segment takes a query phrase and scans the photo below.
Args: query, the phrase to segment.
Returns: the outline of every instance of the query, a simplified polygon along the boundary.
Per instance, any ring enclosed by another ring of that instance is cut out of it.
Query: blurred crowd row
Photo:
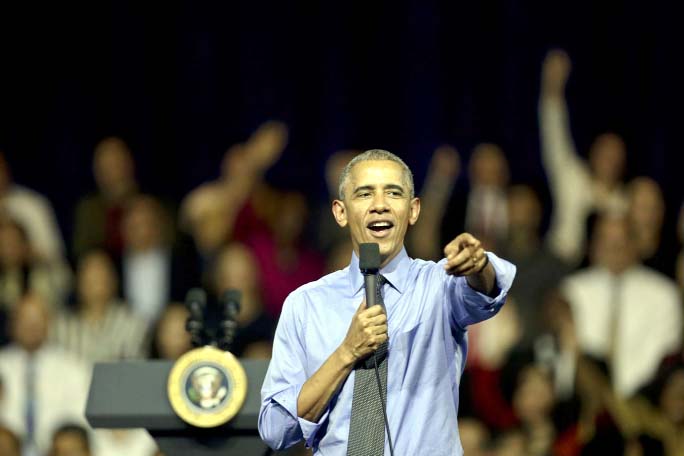
[[[626,151],[622,139],[612,132],[598,136],[586,155],[575,149],[564,95],[571,63],[564,51],[552,51],[543,63],[539,107],[541,150],[549,188],[541,189],[522,183],[512,185],[506,155],[496,144],[482,143],[470,153],[466,168],[455,148],[445,145],[434,151],[420,195],[423,204],[420,220],[408,233],[407,248],[412,257],[440,260],[443,245],[463,230],[475,234],[489,249],[513,262],[519,270],[508,303],[497,317],[469,329],[469,358],[462,382],[459,426],[466,455],[629,454],[684,454],[684,376],[682,302],[684,286],[684,215],[680,214],[676,228],[665,223],[668,209],[657,181],[643,175],[624,182]],[[287,148],[288,128],[279,122],[266,122],[243,142],[229,147],[220,166],[220,177],[193,190],[180,202],[144,193],[145,183],[135,180],[135,154],[120,137],[105,138],[95,147],[92,165],[97,189],[74,203],[73,239],[63,240],[49,198],[12,181],[10,150],[0,154],[0,321],[0,449],[1,455],[152,455],[157,451],[151,439],[141,430],[91,432],[82,415],[93,362],[144,358],[176,359],[192,347],[184,327],[188,313],[182,302],[189,288],[202,285],[214,297],[231,288],[243,293],[233,353],[246,358],[269,358],[273,333],[284,298],[297,287],[347,265],[352,254],[348,233],[336,225],[330,211],[330,200],[337,197],[339,173],[357,150],[332,153],[324,169],[329,195],[308,195],[271,187],[263,176]],[[540,194],[549,191],[552,206],[544,207]],[[545,211],[550,214],[550,228],[542,230]]]

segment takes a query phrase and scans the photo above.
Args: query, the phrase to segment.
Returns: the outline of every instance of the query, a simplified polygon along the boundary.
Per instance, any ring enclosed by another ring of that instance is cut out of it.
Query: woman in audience
[[[29,292],[40,294],[54,308],[59,306],[66,295],[69,285],[69,275],[53,263],[49,263],[37,260],[33,253],[25,228],[13,219],[6,217],[0,217],[0,307],[9,310],[24,295]]]
[[[84,256],[79,263],[77,275],[77,309],[75,313],[59,315],[54,324],[52,335],[55,342],[88,362],[109,361],[127,358],[141,358],[143,354],[143,344],[146,334],[146,322],[131,312],[117,297],[117,282],[115,269],[108,255],[103,251],[92,251]]]

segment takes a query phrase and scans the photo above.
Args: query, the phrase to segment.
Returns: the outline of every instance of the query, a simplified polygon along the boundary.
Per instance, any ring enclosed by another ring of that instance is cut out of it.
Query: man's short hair
[[[338,195],[340,200],[344,200],[344,187],[348,179],[352,169],[357,163],[365,161],[370,161],[385,160],[392,161],[400,165],[403,171],[404,179],[409,191],[411,199],[415,196],[414,191],[413,175],[410,169],[402,159],[396,155],[388,151],[380,149],[370,149],[354,157],[344,168],[340,176]]]
[[[83,426],[73,423],[67,423],[60,426],[53,434],[53,444],[61,436],[67,434],[72,434],[77,436],[83,445],[83,448],[89,452],[90,452],[90,439],[87,430]]]

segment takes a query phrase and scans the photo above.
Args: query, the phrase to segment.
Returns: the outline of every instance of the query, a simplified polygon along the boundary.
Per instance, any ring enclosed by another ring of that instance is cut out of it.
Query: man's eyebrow
[[[385,189],[398,190],[402,192],[402,193],[405,191],[403,187],[399,185],[395,184],[389,184],[385,186]]]
[[[369,185],[364,185],[356,188],[353,191],[354,194],[359,192],[360,191],[371,191],[373,190],[373,186]]]

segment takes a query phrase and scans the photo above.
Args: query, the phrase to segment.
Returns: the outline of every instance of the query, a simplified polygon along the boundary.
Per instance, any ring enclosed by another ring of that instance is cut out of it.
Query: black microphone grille
[[[378,243],[361,243],[359,247],[359,267],[362,271],[369,270],[379,270],[381,261],[379,247]]]
[[[199,304],[199,306],[203,307],[206,305],[207,297],[206,293],[203,289],[199,288],[192,288],[187,292],[186,297],[186,305],[189,307],[195,304]]]

